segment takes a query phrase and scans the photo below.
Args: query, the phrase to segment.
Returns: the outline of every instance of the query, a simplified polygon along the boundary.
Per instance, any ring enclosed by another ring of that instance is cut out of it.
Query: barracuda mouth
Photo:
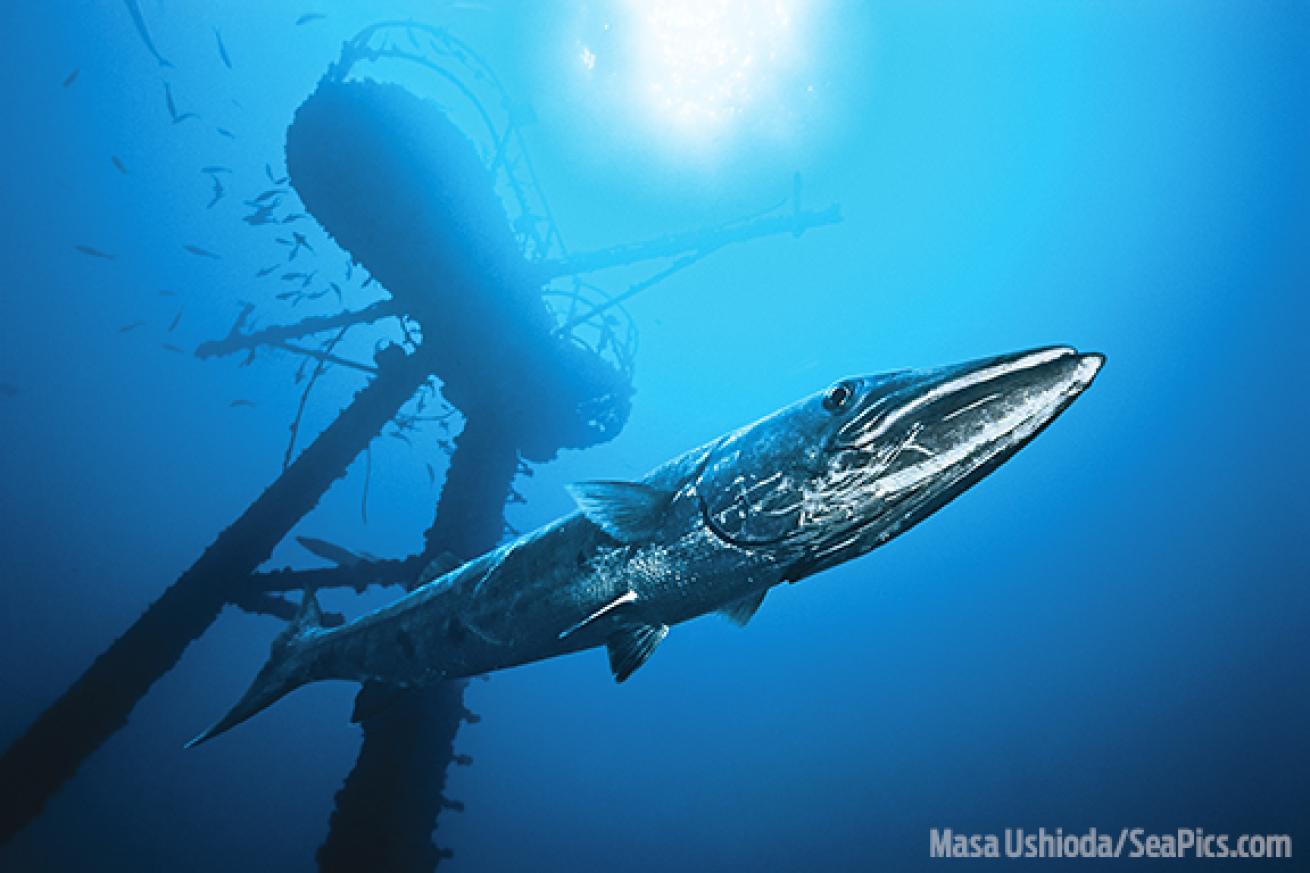
[[[893,429],[898,422],[915,416],[916,412],[928,413],[935,407],[955,405],[940,416],[945,420],[961,414],[1023,384],[1025,377],[1040,376],[1045,365],[1066,363],[1073,360],[1086,361],[1087,375],[1078,392],[1087,386],[1104,360],[1100,355],[1080,355],[1071,347],[1049,347],[1021,353],[985,359],[951,367],[928,371],[904,371],[887,377],[893,390],[870,391],[862,406],[840,430],[833,443],[833,448],[859,450],[868,448]]]
[[[802,561],[797,576],[807,575],[873,548],[910,529],[985,477],[1038,435],[1090,385],[1105,360],[1100,354],[1081,354],[1068,347],[1054,347],[979,361],[940,370],[897,375],[897,384],[865,401],[830,444],[830,473],[809,496],[811,515],[810,552]]]

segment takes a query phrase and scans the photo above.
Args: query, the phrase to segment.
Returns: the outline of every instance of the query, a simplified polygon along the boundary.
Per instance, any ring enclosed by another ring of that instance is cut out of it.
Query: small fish
[[[321,13],[311,13],[313,12],[303,14],[297,18],[294,25],[299,26],[304,25],[312,22],[325,19],[327,16]]]
[[[135,321],[121,326],[118,330],[119,333],[128,333],[140,327],[144,326],[145,322],[141,321]]]
[[[275,219],[272,214],[277,204],[268,204],[264,205],[256,204],[251,201],[245,201],[245,205],[255,207],[255,211],[248,215],[243,217],[244,221],[252,226],[266,224],[275,223]]]
[[[339,302],[343,302],[343,295],[340,286],[334,282],[329,283],[330,290],[332,290]]]
[[[257,271],[255,275],[258,278],[263,278],[268,276],[278,269],[280,265],[276,264]]]
[[[283,281],[295,281],[304,278],[306,274],[302,272],[286,272],[279,278]]]
[[[171,290],[165,289],[161,289],[158,294],[163,297],[175,297],[177,296],[176,292]]]
[[[255,402],[245,399],[238,399],[232,401],[229,405],[233,408],[239,408],[243,407],[248,408],[255,408]]]
[[[217,175],[211,176],[213,183],[212,196],[210,200],[207,204],[206,208],[211,208],[219,202],[225,196],[225,189],[221,181]]]
[[[218,52],[222,61],[227,68],[232,69],[233,66],[226,48],[220,31],[215,27],[214,32],[216,39]]]
[[[125,0],[125,4],[133,21],[134,25],[147,49],[163,68],[174,66],[162,56],[154,45],[141,12],[140,6],[137,0]]]
[[[261,204],[273,198],[282,196],[288,193],[287,189],[279,188],[274,188],[263,192],[251,201],[249,205]]]
[[[296,536],[296,541],[309,552],[317,557],[330,561],[340,566],[348,567],[359,563],[364,556],[346,548],[322,539],[312,537]]]
[[[113,165],[118,171],[124,175],[130,175],[129,171],[122,160],[116,155],[110,157]]]
[[[167,328],[167,332],[172,333],[178,326],[182,318],[186,308],[182,309],[180,309]]]
[[[161,347],[171,352],[184,354],[185,350],[175,344],[169,343],[162,343]]]
[[[75,250],[88,256],[108,260],[113,260],[115,256],[112,254],[90,246],[78,244],[74,246]]]
[[[225,128],[219,127],[215,129],[217,133],[222,136],[229,139],[236,139],[236,135],[232,132]]]
[[[80,73],[80,68],[74,68],[62,82],[62,87],[67,88],[74,84]]]
[[[166,107],[173,125],[191,119],[200,117],[195,112],[188,112],[179,114],[172,93],[170,84],[166,82],[164,86]]]
[[[307,215],[303,213],[292,213],[283,218],[282,223],[285,224],[289,224],[307,218]]]
[[[233,172],[230,168],[220,165],[211,165],[200,168],[200,172],[207,175],[224,174],[229,174]]]
[[[429,463],[425,465],[430,484],[435,484],[435,473],[432,465]]]
[[[285,176],[279,178],[275,176],[270,164],[266,163],[265,166],[266,175],[271,183],[278,186],[285,185],[288,181],[289,177]]]
[[[198,257],[213,259],[218,259],[222,256],[200,247],[188,244],[183,246],[184,250]]]

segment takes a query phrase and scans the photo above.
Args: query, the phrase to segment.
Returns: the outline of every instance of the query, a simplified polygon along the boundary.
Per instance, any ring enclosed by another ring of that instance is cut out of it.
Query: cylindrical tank
[[[616,435],[627,419],[631,389],[625,378],[597,355],[555,332],[555,324],[516,239],[491,176],[470,139],[451,122],[437,102],[421,98],[397,84],[326,78],[298,110],[287,134],[286,156],[290,180],[308,210],[327,232],[422,324],[424,342],[437,344],[438,372],[447,399],[468,415],[493,413],[505,421],[532,422],[530,432],[519,434],[523,455],[544,461],[560,448],[590,446]]]

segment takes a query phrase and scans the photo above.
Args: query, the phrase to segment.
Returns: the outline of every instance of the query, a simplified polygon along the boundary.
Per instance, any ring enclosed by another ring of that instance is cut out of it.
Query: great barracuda
[[[911,528],[969,488],[1027,444],[1089,386],[1105,359],[1056,346],[948,367],[844,379],[778,412],[665,463],[639,482],[589,482],[572,487],[579,510],[433,579],[392,604],[335,629],[324,629],[313,592],[307,590],[299,616],[274,640],[270,658],[234,709],[190,744],[210,739],[249,718],[297,687],[319,680],[342,679],[364,683],[355,711],[356,719],[390,688],[419,686],[442,679],[466,677],[605,645],[614,678],[621,683],[648,660],[671,626],[716,610],[744,626],[772,586],[805,578],[867,552]]]

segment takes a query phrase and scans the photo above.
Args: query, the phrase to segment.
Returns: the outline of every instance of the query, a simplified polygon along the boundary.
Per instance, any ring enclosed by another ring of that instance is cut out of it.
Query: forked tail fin
[[[250,687],[231,710],[220,720],[186,744],[186,748],[193,747],[223,733],[250,718],[300,686],[313,680],[305,654],[308,646],[315,638],[327,633],[323,626],[321,610],[312,590],[306,589],[297,615],[272,643],[270,658],[260,670]]]

